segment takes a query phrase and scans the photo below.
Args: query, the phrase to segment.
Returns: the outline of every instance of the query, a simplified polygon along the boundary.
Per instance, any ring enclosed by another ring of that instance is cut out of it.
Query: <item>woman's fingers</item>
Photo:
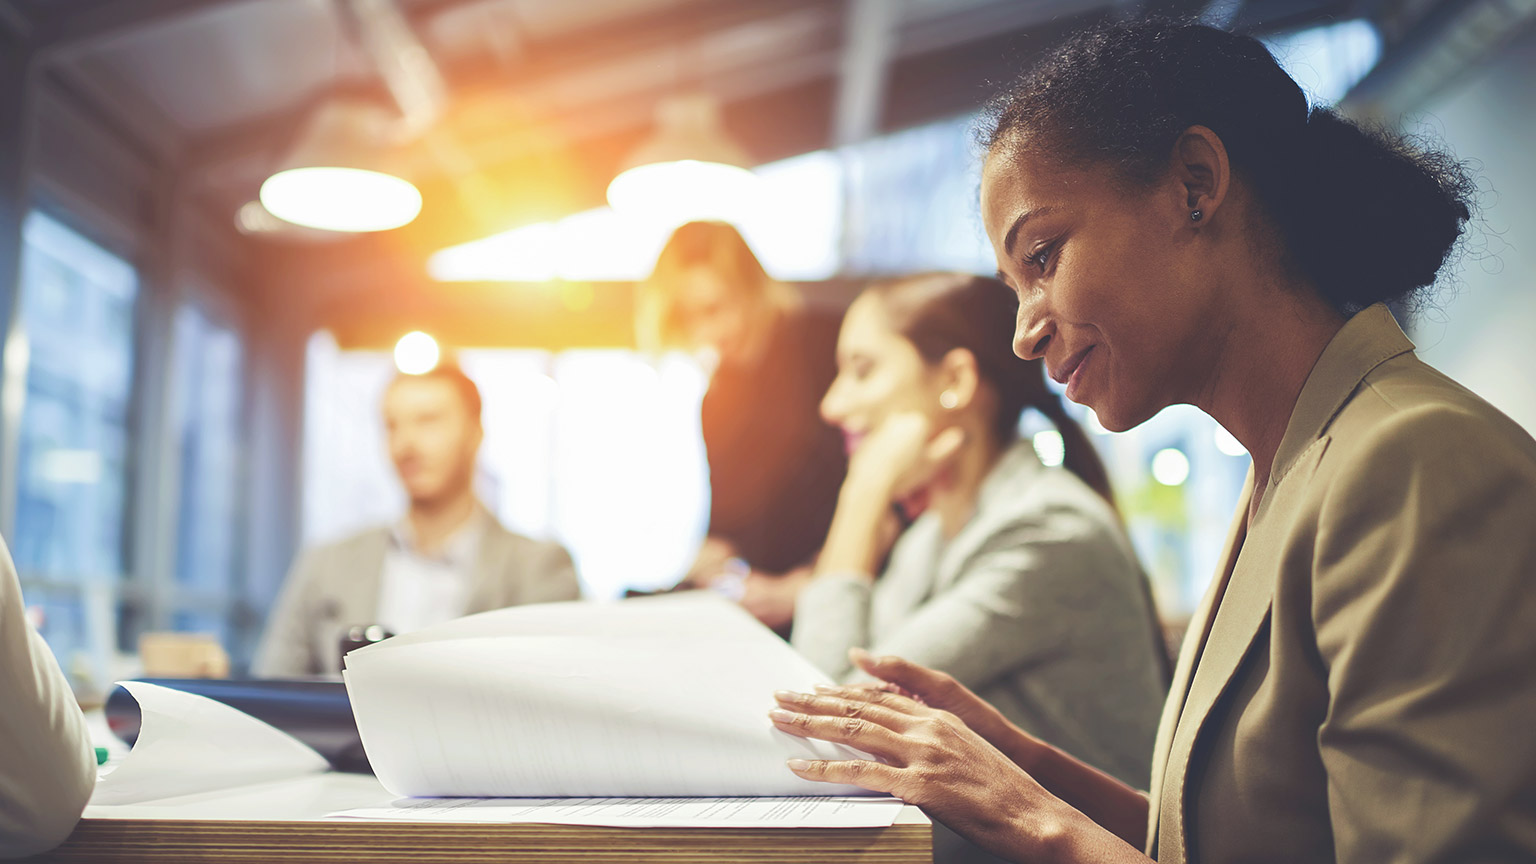
[[[779,708],[768,712],[775,728],[798,737],[815,739],[849,746],[868,753],[905,764],[905,752],[911,745],[898,733],[877,723],[856,717],[805,714]]]
[[[901,769],[868,760],[837,761],[792,759],[787,762],[789,768],[800,777],[816,781],[856,786],[873,791],[896,795],[901,785]]]
[[[958,426],[952,426],[941,431],[928,442],[925,455],[930,464],[937,466],[945,465],[958,454],[966,439],[966,434],[964,429]]]
[[[816,694],[809,694],[781,691],[775,692],[775,697],[781,707],[794,712],[816,715],[864,719],[878,724],[897,732],[905,732],[911,727],[914,718],[925,711],[915,702],[903,696],[885,691],[850,686],[838,688],[818,686]]]
[[[856,648],[850,650],[850,659],[866,674],[893,685],[912,695],[924,703],[944,708],[959,691],[960,686],[953,677],[927,668],[898,657],[890,656],[875,657],[862,649]]]

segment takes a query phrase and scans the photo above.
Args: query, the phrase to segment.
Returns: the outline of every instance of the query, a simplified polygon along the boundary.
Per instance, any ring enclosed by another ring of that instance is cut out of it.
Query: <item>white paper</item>
[[[85,808],[84,819],[124,819],[139,820],[283,822],[294,821],[321,821],[334,811],[376,806],[390,796],[372,775],[327,772],[299,777],[126,804],[90,804]]]
[[[570,798],[482,799],[458,798],[408,799],[389,806],[356,809],[330,814],[337,818],[394,821],[505,824],[532,823],[609,827],[668,828],[861,828],[890,827],[905,807],[899,799],[884,797],[822,797],[696,798]]]
[[[609,605],[567,604],[515,608],[469,618],[399,642],[393,639],[348,655],[344,675],[365,749],[381,784],[399,797],[541,797],[810,796],[867,794],[862,790],[806,781],[786,769],[785,760],[868,758],[852,749],[781,733],[767,720],[775,689],[807,690],[830,681],[786,644],[734,605],[718,598],[666,598]]]
[[[231,707],[205,697],[143,682],[120,682],[138,702],[141,712],[141,728],[134,746],[123,761],[99,779],[91,800],[92,805],[126,804],[324,772],[329,766],[316,752],[284,732]]]

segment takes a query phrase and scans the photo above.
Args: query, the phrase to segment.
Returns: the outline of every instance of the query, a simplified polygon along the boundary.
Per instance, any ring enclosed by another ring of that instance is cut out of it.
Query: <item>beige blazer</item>
[[[389,541],[389,527],[378,527],[338,542],[304,551],[295,563],[272,610],[251,671],[260,678],[340,674],[339,640],[349,627],[373,623],[377,617],[384,564]],[[516,605],[577,600],[580,596],[579,580],[568,552],[558,543],[537,541],[509,531],[489,516],[478,554],[466,615]]]
[[[1278,451],[1271,478],[1251,525],[1245,526],[1252,476],[1224,555],[1226,573],[1216,579],[1185,640],[1154,754],[1148,850],[1162,862],[1467,862],[1536,860],[1536,442],[1512,421],[1420,360],[1384,306],[1356,314],[1327,347],[1304,386]]]

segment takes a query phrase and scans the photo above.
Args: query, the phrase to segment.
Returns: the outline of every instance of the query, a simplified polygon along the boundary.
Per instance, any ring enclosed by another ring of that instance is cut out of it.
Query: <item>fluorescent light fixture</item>
[[[428,273],[438,281],[548,282],[557,279],[577,281],[635,281],[647,278],[665,241],[684,219],[679,213],[625,212],[602,206],[551,222],[537,223],[440,250],[428,259]],[[814,281],[831,277],[838,270],[842,172],[838,156],[830,151],[817,151],[755,168],[759,189],[751,195],[754,205],[733,221],[757,252],[766,270],[777,279]]]

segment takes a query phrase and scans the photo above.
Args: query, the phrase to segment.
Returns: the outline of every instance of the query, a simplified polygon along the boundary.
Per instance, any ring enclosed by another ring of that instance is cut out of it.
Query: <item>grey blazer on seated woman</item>
[[[846,657],[851,646],[898,656],[951,674],[1025,730],[1071,752],[1138,789],[1147,787],[1156,728],[1166,693],[1166,665],[1145,580],[1126,537],[1107,501],[1067,470],[1042,466],[1028,440],[1019,440],[1006,451],[984,481],[972,519],[946,543],[937,514],[923,514],[898,538],[885,569],[873,584],[857,574],[820,575],[801,592],[791,640],[796,648],[830,675],[841,680],[860,678]]]

